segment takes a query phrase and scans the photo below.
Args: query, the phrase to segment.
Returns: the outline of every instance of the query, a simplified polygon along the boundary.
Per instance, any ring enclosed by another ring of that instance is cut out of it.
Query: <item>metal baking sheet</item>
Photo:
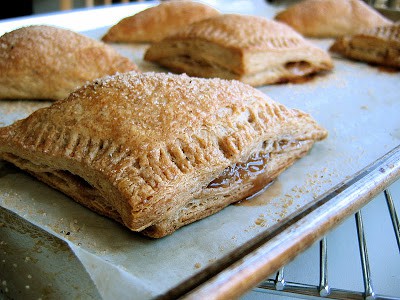
[[[333,71],[302,83],[265,86],[260,89],[276,101],[308,112],[329,131],[329,138],[315,145],[311,152],[284,172],[264,193],[254,198],[229,207],[210,217],[187,226],[162,239],[152,240],[131,232],[115,222],[94,213],[76,203],[69,198],[8,164],[0,162],[0,281],[2,293],[11,297],[21,295],[53,298],[84,295],[88,298],[112,299],[135,295],[135,299],[146,299],[164,296],[168,298],[191,291],[194,286],[210,282],[210,288],[189,294],[196,298],[200,295],[228,297],[230,288],[234,296],[255,284],[261,275],[267,275],[296,255],[326,231],[338,224],[345,217],[341,205],[353,210],[367,202],[377,187],[381,188],[399,175],[396,148],[400,143],[400,100],[399,93],[400,73],[362,63],[334,57],[335,67]],[[0,22],[0,34],[23,25],[44,23],[73,29],[98,40],[114,21],[143,9],[154,2],[140,5],[130,4],[101,9],[4,22]],[[62,289],[55,278],[52,286],[28,284],[33,278],[32,270],[39,268],[56,278],[58,269],[54,267],[58,260],[54,259],[56,253],[65,253],[74,264],[62,263],[64,272],[74,272],[78,265],[80,281],[65,281],[74,289]],[[262,1],[208,1],[221,11],[261,15],[270,18],[283,6]],[[10,101],[0,100],[0,125],[4,126],[28,115],[36,109],[52,104],[44,101]],[[143,71],[166,71],[142,60],[147,44],[133,45],[114,45],[118,51],[134,60]],[[350,187],[356,187],[352,194],[338,200],[326,198],[332,188],[348,180]],[[19,249],[20,240],[31,237],[32,248],[18,255],[11,249]],[[319,47],[327,49],[333,40],[310,40]],[[385,174],[378,177],[379,169],[364,170],[377,160]],[[312,206],[325,198],[323,210]],[[42,256],[44,249],[50,253],[50,261]],[[235,274],[229,285],[223,280]],[[391,150],[390,158],[379,159]],[[324,223],[313,222],[326,216]],[[379,184],[370,184],[379,177]],[[355,178],[369,181],[351,181]],[[37,264],[30,263],[33,256]],[[264,261],[266,255],[273,257]],[[359,177],[362,169],[365,176]],[[289,249],[290,254],[282,255]],[[91,282],[84,285],[78,282]],[[253,249],[245,248],[251,244]],[[230,265],[236,263],[238,268]]]

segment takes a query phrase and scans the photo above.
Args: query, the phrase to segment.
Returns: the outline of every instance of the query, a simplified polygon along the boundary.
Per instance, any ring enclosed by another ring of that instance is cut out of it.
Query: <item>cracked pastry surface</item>
[[[235,81],[195,78],[184,75],[127,72],[97,80],[77,90],[66,99],[55,102],[50,106],[36,111],[26,118],[0,129],[0,157],[29,172],[44,182],[68,195],[76,201],[102,215],[115,219],[130,229],[152,237],[160,237],[170,234],[182,226],[204,218],[260,190],[298,159],[307,154],[315,142],[325,138],[328,134],[310,115],[295,109],[290,109],[272,100],[263,93],[245,84]]]
[[[333,68],[332,60],[327,52],[311,44],[287,25],[261,17],[235,14],[225,14],[194,23],[184,28],[177,33],[151,45],[147,50],[144,56],[145,60],[157,63],[177,73],[185,73],[189,75],[208,78],[217,77],[227,79],[235,79],[254,86],[292,81],[305,76]]]
[[[135,42],[156,42],[171,34],[173,34],[183,27],[190,24],[220,14],[217,10],[210,6],[201,3],[189,1],[168,1],[144,10],[134,15],[124,18],[110,28],[101,39],[106,42],[126,43]]]
[[[288,7],[275,16],[275,20],[286,23],[298,32],[305,36],[320,38],[333,38],[357,33],[363,30],[378,26],[391,24],[392,22],[361,0],[303,0]]]
[[[337,38],[330,48],[330,51],[337,53],[345,57],[352,59],[391,67],[400,68],[400,24],[396,24],[385,26],[381,26],[368,30],[366,30],[358,34]]]
[[[67,96],[75,89],[94,79],[119,72],[140,71],[135,64],[108,45],[67,29],[44,25],[33,25],[20,28],[7,33],[0,37],[0,99],[39,99],[58,100]]]

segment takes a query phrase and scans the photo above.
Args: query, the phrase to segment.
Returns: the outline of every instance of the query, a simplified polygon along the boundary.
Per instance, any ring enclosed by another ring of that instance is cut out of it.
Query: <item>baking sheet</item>
[[[85,270],[80,276],[87,276],[94,284],[101,298],[111,299],[117,296],[135,295],[135,299],[148,299],[165,293],[180,283],[235,251],[250,240],[267,231],[312,202],[321,195],[400,144],[400,121],[398,115],[400,108],[399,86],[400,74],[365,64],[334,57],[335,69],[331,72],[300,84],[282,84],[259,88],[275,100],[288,106],[301,109],[309,113],[329,131],[329,138],[316,144],[309,154],[287,170],[262,194],[250,200],[231,206],[212,216],[183,228],[170,236],[157,240],[146,238],[131,232],[113,221],[100,216],[77,204],[66,196],[52,189],[6,163],[0,162],[0,212],[2,216],[16,215],[34,226],[67,244],[72,254]],[[29,101],[8,101],[0,100],[0,125],[4,126],[26,116],[39,107],[48,106],[51,102]],[[280,7],[263,1],[228,1],[217,2],[216,7],[225,11],[262,15],[271,18]],[[134,60],[143,71],[166,71],[142,60],[147,44],[134,45],[114,45],[118,51]],[[95,28],[83,31],[88,36],[99,39],[108,27],[100,24]],[[333,40],[311,40],[320,47],[327,49]],[[7,288],[8,295],[17,295],[19,290],[27,287],[15,285],[14,290]],[[12,230],[13,223],[1,222],[2,229]],[[0,259],[6,261],[10,256],[5,252],[0,253]],[[0,240],[12,239],[0,232]],[[4,273],[2,282],[13,280]],[[70,20],[77,23],[71,13]],[[5,270],[5,263],[1,264],[1,270]],[[57,23],[56,17],[51,22]]]

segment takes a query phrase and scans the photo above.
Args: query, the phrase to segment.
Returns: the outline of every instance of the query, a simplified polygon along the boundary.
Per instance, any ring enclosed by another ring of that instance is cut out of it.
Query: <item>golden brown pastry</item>
[[[276,20],[287,24],[303,35],[310,37],[322,38],[337,37],[350,34],[355,34],[361,30],[383,25],[391,24],[392,22],[361,0],[305,0],[292,5],[275,16]]]
[[[338,38],[330,48],[330,51],[338,53],[346,57],[357,60],[391,67],[400,68],[400,24],[393,24],[395,25],[381,26],[373,29],[367,30],[361,33],[349,36]]]
[[[125,18],[110,28],[107,33],[103,36],[102,40],[106,42],[153,42],[158,41],[169,35],[174,33],[184,26],[220,14],[217,10],[205,4],[188,1],[168,1],[147,9],[136,14]]]
[[[122,56],[111,47],[103,43],[66,29],[42,25],[34,25],[20,28],[7,33],[0,37],[0,99],[45,99],[56,100],[64,98],[75,89],[94,79],[107,75],[134,70],[138,71],[137,66],[127,58]]]
[[[144,60],[155,62],[177,73],[187,73],[188,75],[208,78],[215,77],[227,79],[236,79],[254,86],[290,81],[324,70],[329,70],[333,67],[331,59],[328,53],[310,43],[288,26],[265,18],[255,16],[231,14],[225,14],[189,25],[176,34],[150,46],[145,53]]]
[[[52,106],[38,110],[28,117],[0,130],[0,157],[31,173],[39,179],[70,196],[78,202],[103,215],[113,218],[131,229],[152,237],[161,237],[171,233],[182,226],[210,215],[233,203],[257,192],[284,170],[309,151],[314,142],[325,138],[327,134],[309,115],[294,109],[289,109],[273,101],[260,91],[237,81],[194,78],[184,75],[127,72],[98,80],[72,93],[67,99],[55,102]]]

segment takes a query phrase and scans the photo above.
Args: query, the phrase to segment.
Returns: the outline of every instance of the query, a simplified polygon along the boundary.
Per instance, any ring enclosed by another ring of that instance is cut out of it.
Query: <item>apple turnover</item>
[[[55,102],[50,106],[36,111],[26,118],[0,129],[0,157],[31,173],[40,180],[63,192],[82,204],[102,215],[115,219],[133,231],[157,238],[170,234],[180,227],[213,214],[230,204],[253,194],[261,189],[297,160],[307,154],[315,142],[325,138],[328,134],[310,115],[295,109],[290,109],[272,100],[263,93],[241,82],[216,79],[193,78],[184,74],[146,73],[129,72],[99,79],[73,92],[68,98]]]
[[[330,48],[330,51],[337,53],[348,58],[361,61],[396,68],[400,68],[400,23],[396,24],[377,27],[358,34],[338,38]]]
[[[217,10],[208,5],[196,2],[186,1],[168,1],[144,10],[136,14],[123,19],[109,29],[103,37],[102,40],[106,42],[122,43],[143,42],[153,42],[158,41],[169,35],[174,33],[184,26],[220,14]]]
[[[177,73],[187,73],[188,75],[207,78],[217,77],[225,79],[235,79],[254,86],[284,82],[293,81],[299,78],[325,70],[330,70],[333,66],[332,61],[328,53],[306,41],[302,36],[285,24],[255,16],[232,14],[227,14],[194,23],[184,28],[177,33],[151,45],[145,53],[144,60],[157,63]]]
[[[94,79],[119,72],[138,70],[137,66],[127,58],[122,56],[110,46],[70,30],[44,25],[33,25],[20,28],[7,33],[0,37],[0,99],[41,99],[58,100],[67,96],[75,89]]]
[[[361,0],[304,0],[298,3],[293,4],[282,11],[275,16],[275,20],[288,24],[298,32],[305,36],[319,38],[335,38],[345,35],[354,34],[362,30],[378,26],[391,24],[392,22],[383,16],[377,11]]]

